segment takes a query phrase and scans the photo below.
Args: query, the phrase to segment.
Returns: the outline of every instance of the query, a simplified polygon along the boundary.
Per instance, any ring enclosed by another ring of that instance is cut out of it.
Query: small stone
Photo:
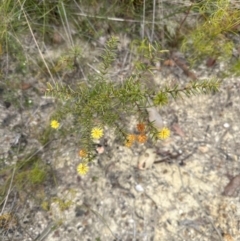
[[[133,219],[129,219],[128,222],[131,223],[135,223],[135,220]]]
[[[144,190],[144,188],[139,184],[138,183],[135,187],[138,192],[143,192]]]
[[[230,126],[230,124],[228,123],[224,123],[223,127],[224,125],[224,128],[229,128]]]
[[[198,147],[199,151],[201,151],[203,153],[207,153],[209,150],[208,146],[200,146]]]

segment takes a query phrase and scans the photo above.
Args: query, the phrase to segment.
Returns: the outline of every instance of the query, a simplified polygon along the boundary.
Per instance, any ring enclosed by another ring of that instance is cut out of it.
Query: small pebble
[[[223,127],[224,125],[224,128],[229,128],[230,126],[230,124],[228,123],[224,123]]]
[[[131,219],[129,219],[128,222],[131,223],[135,223],[135,220]]]
[[[144,191],[143,187],[139,184],[137,184],[135,188],[136,188],[137,191],[142,192]]]

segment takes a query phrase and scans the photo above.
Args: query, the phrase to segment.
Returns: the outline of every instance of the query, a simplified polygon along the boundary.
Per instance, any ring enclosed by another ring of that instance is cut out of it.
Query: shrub
[[[161,89],[157,90],[152,90],[144,84],[146,77],[143,77],[145,72],[151,72],[152,66],[150,63],[154,63],[160,54],[164,52],[157,44],[150,44],[145,40],[134,44],[134,48],[137,52],[139,58],[130,76],[120,83],[109,78],[108,72],[117,55],[117,38],[111,37],[107,43],[104,53],[101,57],[102,61],[96,74],[89,75],[87,82],[80,81],[74,88],[68,85],[58,84],[52,85],[48,85],[48,93],[60,99],[59,107],[52,119],[53,128],[58,127],[62,134],[77,133],[82,151],[81,153],[88,153],[83,158],[85,163],[77,168],[80,174],[85,174],[88,170],[86,164],[94,158],[95,140],[103,137],[104,127],[109,127],[114,129],[120,140],[128,146],[131,146],[135,138],[130,137],[123,118],[131,116],[136,116],[140,123],[146,123],[146,129],[136,138],[140,143],[144,143],[147,139],[146,133],[154,140],[167,138],[170,134],[168,129],[163,126],[161,116],[156,110],[156,106],[161,106],[166,105],[171,97],[175,99],[184,94],[188,96],[199,93],[217,92],[220,82],[216,80],[196,82],[189,83],[184,87],[176,86],[165,86]],[[72,122],[69,129],[64,123],[64,119],[71,119],[72,116]],[[59,128],[59,122],[63,124]]]

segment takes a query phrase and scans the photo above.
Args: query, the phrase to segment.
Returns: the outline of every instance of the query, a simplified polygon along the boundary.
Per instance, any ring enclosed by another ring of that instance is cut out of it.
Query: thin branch
[[[164,48],[165,44],[165,36],[164,25],[163,18],[164,20],[164,15],[163,6],[164,8],[163,4],[163,0],[160,0],[161,3],[160,14],[161,30],[161,44],[162,46],[160,47]]]
[[[142,27],[142,34],[141,35],[142,39],[144,39],[145,31],[145,13],[146,15],[145,10],[145,0],[144,0],[143,5],[143,14]]]
[[[179,34],[180,31],[184,23],[189,15],[191,9],[193,5],[191,4],[188,9],[186,14],[182,21],[180,23],[179,28],[178,28],[176,33]]]
[[[139,20],[125,19],[113,17],[106,17],[95,15],[91,15],[83,13],[75,13],[75,15],[80,16],[92,18],[94,18],[106,20],[121,22],[139,23],[142,23],[142,20]],[[152,21],[146,21],[145,19],[145,24],[147,23],[152,24]],[[160,21],[158,22],[154,22],[154,24],[159,24],[160,22]]]
[[[10,194],[12,190],[13,180],[15,175],[16,169],[16,165],[15,165],[13,170],[10,183],[7,194],[5,198],[5,199],[0,215],[2,216],[3,213],[8,200]]]
[[[151,44],[153,41],[154,33],[155,21],[156,7],[156,0],[153,0],[153,7],[152,22],[152,28],[150,40]]]

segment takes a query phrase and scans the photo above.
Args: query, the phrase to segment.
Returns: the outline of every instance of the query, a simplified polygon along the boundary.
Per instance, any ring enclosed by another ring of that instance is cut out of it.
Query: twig
[[[141,35],[142,39],[144,39],[145,33],[145,3],[146,5],[145,1],[146,0],[144,0],[143,5],[143,13],[142,28],[142,34]]]
[[[155,20],[156,6],[156,0],[153,0],[153,7],[152,22],[152,28],[150,40],[151,44],[153,42],[154,30]]]
[[[37,236],[33,241],[42,241],[48,236],[50,232],[56,228],[56,227],[60,225],[56,224],[55,225],[52,221],[42,232],[42,233]]]
[[[160,47],[164,48],[165,44],[165,36],[163,19],[164,19],[163,3],[163,0],[160,0],[161,4],[160,15],[161,29],[161,44],[162,46]]]
[[[88,63],[86,64],[97,73],[100,74],[101,72]]]
[[[188,9],[186,14],[182,21],[180,23],[179,27],[176,32],[176,35],[178,35],[182,27],[188,16],[193,5],[191,4]]]
[[[142,20],[141,20],[125,19],[113,17],[106,17],[95,15],[91,15],[83,13],[75,13],[75,15],[80,16],[92,18],[94,18],[106,20],[121,22],[139,23],[142,23]],[[145,23],[153,24],[152,23],[152,21],[145,21]],[[160,22],[159,20],[158,22],[154,22],[154,24],[159,24]]]
[[[5,198],[5,200],[1,211],[0,215],[2,215],[4,210],[10,194],[12,190],[13,179],[15,175],[16,169],[16,164],[15,164],[12,174],[10,183],[7,194]]]

